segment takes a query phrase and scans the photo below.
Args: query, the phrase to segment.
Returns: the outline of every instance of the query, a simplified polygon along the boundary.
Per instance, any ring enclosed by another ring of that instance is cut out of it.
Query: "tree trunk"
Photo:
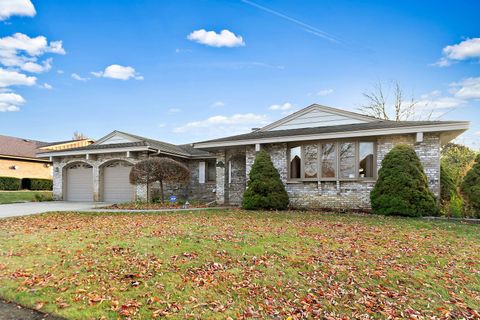
[[[158,181],[160,182],[160,186],[161,198],[161,202],[164,203],[164,193],[163,182],[162,180]]]

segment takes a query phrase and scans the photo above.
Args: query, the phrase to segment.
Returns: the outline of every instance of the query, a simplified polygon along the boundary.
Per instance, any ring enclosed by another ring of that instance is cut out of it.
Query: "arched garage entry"
[[[90,202],[93,201],[93,170],[92,166],[86,163],[80,162],[76,162],[68,165],[65,170],[65,175],[66,179],[65,188],[66,197],[65,197],[67,201],[86,201]]]
[[[102,186],[102,200],[106,202],[111,202],[120,203],[133,201],[135,197],[134,185],[130,184],[129,179],[129,175],[133,165],[131,163],[121,160],[114,160],[106,163],[101,166]]]

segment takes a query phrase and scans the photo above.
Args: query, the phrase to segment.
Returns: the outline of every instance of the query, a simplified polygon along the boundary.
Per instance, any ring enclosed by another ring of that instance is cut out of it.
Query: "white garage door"
[[[129,176],[132,166],[126,162],[121,161],[110,164],[103,168],[103,201],[108,202],[114,202],[118,203],[125,202],[129,202],[134,200],[134,187],[129,181]]]
[[[86,164],[76,164],[76,165],[69,167],[66,172],[67,173],[66,178],[67,182],[66,187],[67,201],[93,201],[93,178],[92,167]]]

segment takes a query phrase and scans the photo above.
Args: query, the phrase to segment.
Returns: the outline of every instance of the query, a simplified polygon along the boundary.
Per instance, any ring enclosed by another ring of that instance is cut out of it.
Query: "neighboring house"
[[[0,176],[23,178],[37,178],[52,179],[52,163],[47,159],[41,159],[36,157],[36,153],[48,150],[52,150],[58,148],[67,148],[76,147],[92,143],[93,141],[89,139],[49,143],[32,140],[0,135]]]
[[[370,207],[369,194],[375,183],[382,159],[395,144],[402,143],[411,145],[416,151],[424,167],[431,190],[438,196],[440,189],[440,151],[442,146],[468,129],[470,123],[459,121],[414,121],[392,122],[315,104],[250,133],[179,146],[121,132],[115,131],[87,147],[61,151],[49,151],[38,156],[50,157],[54,165],[54,195],[56,199],[83,201],[126,201],[146,198],[146,187],[129,185],[128,177],[131,166],[142,159],[154,156],[169,156],[184,162],[191,168],[192,175],[188,187],[175,186],[168,193],[189,199],[216,200],[218,204],[240,204],[257,150],[264,149],[268,151],[285,185],[293,206],[306,207],[353,209],[366,209]]]

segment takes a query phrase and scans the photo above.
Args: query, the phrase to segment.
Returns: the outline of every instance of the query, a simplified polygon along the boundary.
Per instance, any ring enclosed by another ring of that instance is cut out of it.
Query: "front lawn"
[[[21,202],[27,202],[38,201],[39,199],[38,197],[36,200],[35,195],[40,195],[42,201],[48,201],[52,199],[52,191],[30,191],[24,190],[26,191],[0,191],[0,204],[16,203]]]
[[[181,213],[121,214],[54,213],[0,220],[0,297],[73,319],[130,317],[146,319],[154,317],[191,318],[304,318],[308,317],[395,318],[435,317],[445,318],[480,317],[474,310],[480,310],[480,226],[376,216],[290,212],[286,213],[251,212],[231,210]]]

